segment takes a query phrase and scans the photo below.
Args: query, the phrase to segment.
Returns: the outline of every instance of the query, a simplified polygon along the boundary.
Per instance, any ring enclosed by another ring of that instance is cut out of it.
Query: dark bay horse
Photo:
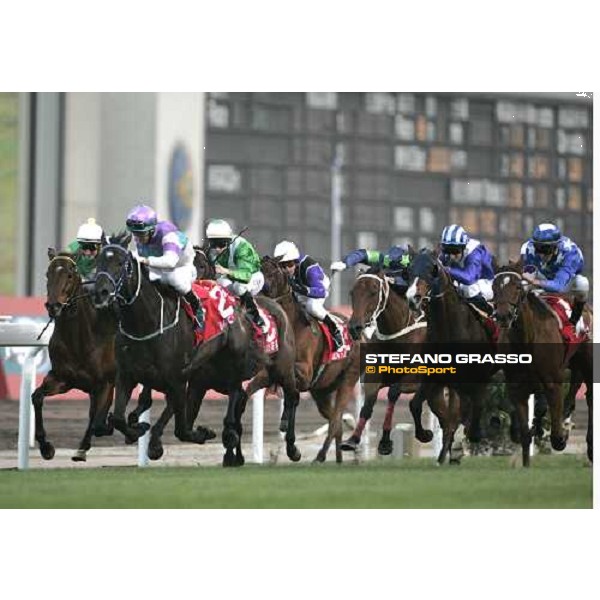
[[[195,443],[204,443],[206,437],[188,427],[185,407],[186,379],[182,374],[183,367],[190,361],[193,345],[194,335],[192,322],[185,313],[182,301],[175,292],[150,282],[147,267],[136,260],[127,249],[131,235],[121,235],[113,238],[114,243],[103,247],[97,258],[97,270],[94,288],[94,302],[97,308],[112,308],[118,311],[119,323],[115,341],[116,361],[114,427],[123,433],[128,443],[136,440],[150,427],[144,423],[126,423],[125,410],[134,388],[139,383],[165,393],[166,400],[175,415],[175,434],[178,440]]]
[[[358,276],[351,291],[352,313],[349,323],[350,332],[354,340],[359,340],[366,327],[376,326],[371,342],[395,344],[418,344],[424,342],[426,337],[426,323],[422,321],[417,323],[415,315],[409,308],[405,295],[394,290],[389,279],[383,271],[375,268]],[[400,393],[416,393],[420,386],[417,376],[406,376],[398,383],[391,386],[384,420],[382,437],[378,445],[378,452],[382,455],[390,455],[393,450],[391,435],[393,411]],[[342,449],[354,451],[358,448],[367,421],[371,418],[379,390],[387,385],[381,383],[364,383],[365,399],[356,428],[348,439],[343,442]]]
[[[530,466],[529,448],[531,443],[531,432],[528,425],[528,398],[534,391],[542,391],[550,408],[551,432],[550,440],[553,450],[561,451],[566,447],[568,432],[563,425],[563,408],[562,385],[565,380],[566,358],[565,345],[555,316],[543,299],[543,295],[535,294],[522,276],[522,264],[518,262],[501,267],[495,277],[493,287],[494,291],[495,317],[500,327],[500,343],[505,344],[513,351],[531,354],[533,359],[532,364],[510,365],[505,367],[508,394],[516,409],[518,432],[522,448],[523,466]],[[571,359],[571,365],[574,372],[581,374],[587,386],[586,398],[588,406],[587,452],[589,460],[593,460],[593,386],[592,341],[581,344]],[[590,311],[586,308],[585,315],[590,322]]]
[[[295,361],[295,372],[298,391],[310,391],[320,413],[329,423],[327,436],[315,459],[316,462],[324,462],[331,443],[335,439],[336,462],[342,463],[342,418],[344,410],[352,397],[360,374],[360,353],[359,344],[355,342],[346,358],[322,365],[322,358],[325,351],[327,342],[316,320],[307,314],[295,298],[287,277],[275,259],[266,256],[262,258],[261,269],[265,277],[264,294],[278,302],[286,313],[294,331],[296,352]]]
[[[491,333],[465,300],[460,297],[449,275],[439,260],[437,251],[423,249],[414,258],[409,268],[410,286],[407,292],[407,297],[412,307],[417,310],[424,307],[427,317],[427,343],[460,344],[476,343],[486,345],[491,355],[496,352]],[[455,432],[461,422],[465,424],[465,431],[470,441],[478,442],[481,436],[480,429],[480,421],[482,398],[487,391],[487,384],[498,368],[493,364],[484,364],[478,375],[479,382],[445,382],[441,379],[437,380],[438,384],[448,385],[449,393],[449,402],[438,405],[429,403],[438,418],[443,431],[443,445],[437,462],[443,463],[452,444]],[[410,405],[417,429],[421,428],[420,419],[420,407]]]
[[[283,388],[286,419],[286,452],[289,459],[295,462],[300,460],[301,454],[295,444],[295,415],[299,397],[295,384],[294,369],[295,349],[293,331],[285,313],[275,302],[265,298],[257,298],[260,307],[267,310],[276,321],[279,339],[278,351],[266,356],[256,344],[251,320],[238,304],[236,308],[238,318],[224,332],[202,345],[196,352],[191,362],[183,371],[189,375],[188,398],[188,422],[193,423],[197,416],[204,396],[210,388],[234,398],[234,403],[230,401],[224,423],[225,427],[223,441],[226,448],[224,466],[242,466],[245,461],[242,453],[241,442],[243,429],[241,419],[246,407],[247,399],[260,389],[277,384]],[[194,262],[200,283],[202,279],[215,280],[215,266],[208,260],[206,251],[199,247],[195,247],[196,254]],[[149,458],[158,458],[162,452],[160,435],[171,414],[165,411],[153,428],[149,448]],[[250,380],[244,391],[241,385],[245,380]],[[235,442],[235,454],[231,453],[231,442]]]
[[[94,307],[89,294],[82,283],[73,255],[66,252],[57,253],[53,248],[49,248],[48,255],[50,260],[47,271],[47,298],[45,306],[51,319],[55,321],[55,329],[49,343],[49,353],[52,367],[32,396],[35,415],[35,436],[40,448],[41,455],[46,459],[53,458],[55,451],[53,445],[47,440],[43,420],[43,403],[45,397],[63,393],[75,388],[88,393],[90,398],[89,423],[72,461],[85,461],[87,451],[91,448],[91,435],[102,436],[113,434],[113,426],[109,411],[113,398],[115,369],[114,344],[116,329],[116,318],[108,311],[97,311]],[[140,398],[140,406],[150,403],[150,390],[145,389]]]

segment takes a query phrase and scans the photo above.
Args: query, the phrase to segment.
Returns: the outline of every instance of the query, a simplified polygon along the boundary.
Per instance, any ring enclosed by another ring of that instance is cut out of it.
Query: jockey
[[[275,259],[279,261],[280,266],[288,276],[292,289],[297,295],[298,300],[306,309],[308,313],[320,321],[324,322],[333,337],[337,351],[344,346],[343,336],[336,323],[323,305],[329,294],[330,281],[317,261],[305,254],[301,255],[296,245],[289,241],[282,241],[275,246],[274,255]]]
[[[264,277],[260,269],[260,257],[255,249],[249,241],[239,235],[234,237],[231,227],[227,222],[221,219],[213,219],[207,224],[206,235],[209,246],[209,259],[214,263],[217,276],[217,281],[220,285],[239,297],[255,324],[263,330],[266,326],[259,312],[254,298],[261,290],[264,284]]]
[[[126,222],[127,229],[133,234],[136,246],[137,257],[140,263],[148,265],[151,280],[158,280],[173,287],[192,308],[195,314],[196,326],[201,332],[204,328],[204,314],[201,302],[192,289],[192,283],[196,278],[196,270],[193,263],[194,257],[194,249],[188,237],[169,221],[158,221],[157,214],[151,207],[144,205],[137,205],[129,212]]]
[[[329,268],[334,272],[339,272],[343,271],[347,268],[360,264],[364,264],[374,267],[380,266],[386,273],[390,277],[394,280],[392,286],[399,291],[405,291],[408,286],[408,281],[403,277],[410,262],[409,249],[407,245],[394,245],[385,253],[373,250],[363,249],[358,249],[351,252],[338,261],[333,262]]]
[[[574,293],[574,303],[570,321],[575,326],[581,317],[586,302],[588,298],[589,282],[587,278],[581,274],[584,264],[582,252],[572,240],[562,235],[560,229],[556,225],[549,223],[542,223],[536,227],[531,238],[522,245],[521,256],[524,267],[523,278],[532,284],[548,292],[559,293]]]
[[[78,271],[81,276],[84,283],[94,275],[96,267],[96,259],[104,238],[104,233],[102,227],[96,223],[95,218],[90,218],[78,228],[76,239],[68,245],[67,250],[74,255]]]
[[[444,228],[440,239],[441,251],[440,260],[457,286],[459,295],[491,317],[493,310],[488,303],[493,297],[492,285],[494,276],[491,252],[478,240],[470,239],[465,230],[457,224],[453,224]]]

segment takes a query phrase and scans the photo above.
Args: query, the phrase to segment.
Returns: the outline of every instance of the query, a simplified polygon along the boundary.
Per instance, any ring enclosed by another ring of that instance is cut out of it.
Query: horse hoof
[[[457,458],[450,458],[449,460],[449,464],[452,465],[459,465],[461,464],[461,460]]]
[[[231,452],[226,452],[223,457],[223,467],[231,467],[236,466],[236,460],[235,455]]]
[[[203,444],[207,441],[216,438],[216,432],[211,429],[202,426],[198,426],[195,431],[196,437],[198,441],[195,443]]]
[[[71,457],[71,460],[75,462],[86,462],[86,451],[84,450],[78,449],[75,454]]]
[[[587,456],[589,461],[593,463],[593,447],[588,446],[587,451]]]
[[[147,453],[149,459],[153,461],[159,460],[164,454],[164,450],[161,443],[161,445],[149,445]]]
[[[415,436],[419,442],[424,443],[428,443],[432,441],[433,439],[433,432],[430,430],[424,430],[421,432],[415,432]]]
[[[289,459],[293,462],[299,462],[301,459],[301,452],[294,446],[293,448],[287,451],[287,455]]]
[[[567,442],[567,438],[559,437],[555,437],[551,436],[551,444],[552,448],[556,451],[562,451],[565,449]]]
[[[313,463],[318,464],[322,464],[325,462],[325,458],[327,458],[320,452],[319,452],[313,461]]]
[[[234,466],[239,467],[244,466],[245,464],[245,458],[241,453],[237,455],[236,454]]]
[[[233,448],[237,446],[239,442],[239,437],[236,431],[232,429],[225,429],[222,434],[222,443],[225,448]]]
[[[346,440],[342,442],[341,447],[340,445],[342,451],[351,451],[356,452],[357,449],[360,443],[360,439],[354,436],[352,436]]]
[[[49,442],[45,442],[40,445],[40,452],[42,457],[46,460],[50,460],[54,458],[55,454],[55,449],[53,445]]]
[[[387,456],[392,454],[393,450],[393,442],[390,440],[381,440],[378,445],[378,454],[383,456]]]
[[[140,424],[139,422],[135,428],[138,432],[140,437],[144,435],[146,432],[150,430],[151,426],[150,424],[145,422],[141,422]]]

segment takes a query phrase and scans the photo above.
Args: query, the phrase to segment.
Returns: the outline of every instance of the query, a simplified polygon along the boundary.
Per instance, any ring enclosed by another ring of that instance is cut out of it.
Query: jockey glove
[[[293,290],[297,293],[301,295],[308,295],[311,289],[307,286],[299,283],[295,281],[292,281],[291,286]]]

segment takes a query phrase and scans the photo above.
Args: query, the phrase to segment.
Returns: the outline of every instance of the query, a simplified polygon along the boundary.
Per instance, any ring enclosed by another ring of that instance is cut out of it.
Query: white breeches
[[[149,268],[149,275],[151,281],[159,280],[163,283],[171,286],[179,293],[183,295],[187,294],[192,288],[192,282],[196,279],[197,273],[194,264],[186,264],[169,270]]]
[[[259,271],[252,275],[248,283],[235,282],[226,277],[221,277],[217,279],[217,283],[239,297],[249,291],[252,296],[256,296],[262,289],[264,285],[264,275]]]
[[[589,282],[588,278],[578,273],[572,280],[567,291],[573,293],[575,299],[584,302],[588,301],[589,293]],[[536,274],[536,277],[541,280],[548,280],[543,274],[538,271]]]
[[[471,298],[476,296],[481,293],[486,300],[491,301],[493,297],[492,282],[485,279],[481,279],[470,285],[462,284],[458,284],[458,291],[460,296],[464,298]]]
[[[325,301],[329,295],[330,281],[326,275],[323,280],[323,285],[327,292],[326,296],[323,298],[313,298],[302,295],[298,295],[298,300],[305,308],[308,313],[321,321],[322,321],[330,314],[324,306]]]

